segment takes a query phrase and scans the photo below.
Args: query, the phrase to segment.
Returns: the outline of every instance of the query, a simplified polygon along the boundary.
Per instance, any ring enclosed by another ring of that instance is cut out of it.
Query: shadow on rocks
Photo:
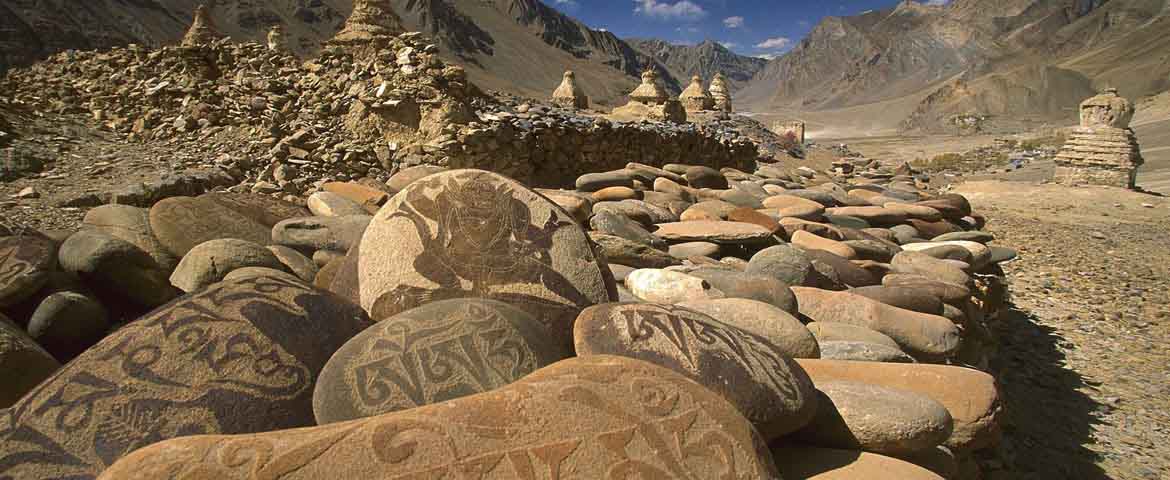
[[[991,363],[992,373],[997,377],[1005,410],[1004,435],[999,451],[1003,465],[992,466],[1007,469],[1006,476],[993,475],[987,478],[1028,478],[1093,480],[1109,478],[1098,465],[1102,456],[1084,446],[1092,442],[1092,425],[1101,423],[1099,418],[1109,407],[1094,400],[1079,389],[1094,388],[1079,374],[1066,366],[1065,355],[1057,346],[1067,341],[1052,328],[1038,323],[1034,315],[1013,306],[1003,311],[995,325],[1000,343],[997,356]]]

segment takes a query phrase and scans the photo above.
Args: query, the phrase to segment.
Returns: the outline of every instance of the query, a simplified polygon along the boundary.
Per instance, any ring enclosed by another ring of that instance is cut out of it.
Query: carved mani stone
[[[538,369],[572,355],[566,346],[552,339],[543,325],[526,313],[501,302],[479,299],[457,299],[431,303],[384,320],[353,338],[334,354],[321,373],[314,397],[314,411],[319,424],[333,423],[413,408],[454,399],[503,387]]]
[[[150,225],[158,239],[171,253],[180,258],[184,256],[195,246],[210,240],[229,238],[245,240],[262,245],[272,244],[271,227],[264,224],[227,206],[210,195],[197,197],[174,197],[162,200],[154,205],[149,212]]]
[[[1071,185],[1082,184],[1106,185],[1132,189],[1136,187],[1137,170],[1144,162],[1135,134],[1128,126],[1134,115],[1133,104],[1118,94],[1116,89],[1108,89],[1104,93],[1086,100],[1080,105],[1080,126],[1070,132],[1065,144],[1055,158],[1056,168],[1054,180],[1058,183]]]
[[[602,275],[603,268],[590,240],[577,222],[556,204],[515,181],[497,174],[479,170],[456,170],[435,174],[416,181],[394,196],[378,213],[362,236],[358,269],[361,304],[375,319],[384,319],[428,302],[456,298],[485,298],[503,301],[531,314],[567,345],[571,342],[571,326],[578,313],[586,307],[616,298],[616,286]]]
[[[584,109],[589,107],[589,98],[575,81],[575,75],[573,71],[565,71],[562,82],[552,95],[552,103],[568,108]]]
[[[201,436],[173,439],[139,450],[104,472],[102,480],[141,480],[164,479],[205,480],[359,478],[440,479],[598,479],[607,478],[746,479],[780,479],[763,439],[733,406],[714,393],[667,369],[629,358],[596,356],[569,359],[544,368],[502,389],[441,403],[364,419],[309,428],[240,436]]]
[[[26,299],[37,292],[48,280],[49,273],[55,269],[57,261],[57,247],[51,240],[37,233],[27,233],[29,234],[0,237],[0,307],[9,307]]]
[[[727,398],[770,440],[799,429],[812,419],[816,409],[816,397],[812,382],[802,368],[775,346],[762,337],[718,321],[706,315],[686,308],[668,305],[625,303],[600,305],[582,311],[573,329],[577,355],[621,355],[651,362],[681,373]]]
[[[178,436],[220,433],[247,433],[313,425],[312,396],[315,379],[333,352],[370,324],[361,309],[333,295],[284,278],[261,276],[217,284],[177,300],[121,328],[79,356],[7,410],[0,410],[0,477],[24,479],[91,479],[124,455],[147,445]]]

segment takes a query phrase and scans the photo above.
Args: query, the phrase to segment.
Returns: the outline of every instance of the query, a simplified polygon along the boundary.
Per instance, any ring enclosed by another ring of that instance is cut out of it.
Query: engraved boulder
[[[233,480],[275,478],[298,480],[326,478],[505,478],[513,479],[564,478],[729,478],[749,480],[779,478],[767,447],[752,425],[724,399],[677,373],[649,363],[622,357],[596,356],[568,359],[538,371],[505,388],[446,402],[364,419],[309,428],[251,435],[187,437],[166,441],[135,452],[104,472],[101,480],[144,480],[180,478],[187,480]]]
[[[517,182],[494,173],[478,170],[454,170],[427,176],[398,193],[379,211],[363,236],[359,247],[358,276],[361,304],[374,319],[383,319],[432,301],[456,298],[485,298],[503,301],[529,313],[569,345],[572,321],[582,309],[616,298],[616,289],[586,233],[576,221],[553,202]]]
[[[763,337],[719,321],[696,311],[676,306],[626,303],[599,305],[583,311],[573,330],[577,355],[620,355],[647,361],[666,367],[685,375],[725,397],[752,421],[766,438],[773,439],[800,428],[811,419],[816,409],[815,395],[811,381],[803,370],[779,348]]]
[[[58,361],[40,346],[21,329],[8,318],[0,314],[0,386],[0,410],[10,406],[48,377],[61,366]]]
[[[56,268],[57,260],[57,246],[49,239],[34,232],[23,235],[0,237],[0,307],[10,307],[25,300],[34,294],[48,281],[50,272]]]
[[[314,396],[314,413],[319,424],[351,420],[428,405],[501,388],[539,369],[571,356],[567,346],[553,340],[543,325],[526,313],[502,302],[480,299],[454,299],[427,304],[381,321],[352,339],[334,354],[320,374]]]
[[[156,203],[150,210],[149,217],[151,227],[160,242],[174,255],[180,258],[188,253],[194,247],[209,240],[232,238],[249,241],[263,245],[271,243],[271,227],[229,207],[209,195],[197,197],[172,197]]]
[[[220,433],[247,433],[313,425],[312,396],[316,377],[334,351],[371,324],[359,308],[331,294],[285,278],[253,277],[232,282],[222,282],[177,300],[117,330],[76,358],[0,415],[0,472],[15,479],[92,478],[123,456],[139,448],[173,437]]]

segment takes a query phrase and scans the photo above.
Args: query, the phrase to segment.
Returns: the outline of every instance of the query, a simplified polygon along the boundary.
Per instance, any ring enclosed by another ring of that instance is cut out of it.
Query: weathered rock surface
[[[655,478],[716,478],[729,472],[745,480],[779,478],[763,440],[728,401],[675,372],[648,363],[622,357],[598,356],[568,359],[535,372],[508,387],[443,403],[364,419],[306,429],[241,436],[209,436],[175,439],[137,451],[104,473],[101,479],[159,480],[178,476],[192,480],[239,480],[256,477],[252,466],[216,461],[244,444],[270,452],[265,466],[279,469],[284,480],[327,478],[387,478],[474,473],[488,478],[534,478],[538,474],[554,478],[564,472],[587,478],[604,478],[610,473],[643,475]],[[698,447],[717,441],[718,451]]]
[[[823,341],[818,343],[822,354],[819,358],[836,360],[900,363],[915,363],[914,359],[896,347],[880,344],[852,341]]]
[[[877,453],[895,455],[915,452],[935,447],[947,439],[952,429],[952,419],[945,407],[930,397],[912,392],[863,383],[833,380],[816,383],[817,389],[821,393],[815,418],[794,436],[813,445],[832,448],[866,450]]]
[[[178,436],[220,433],[246,433],[313,425],[312,394],[315,378],[333,351],[370,324],[361,310],[337,297],[297,282],[261,277],[230,283],[221,283],[166,306],[114,332],[67,365],[8,410],[0,412],[0,436],[0,472],[22,479],[92,478],[120,458],[144,446]]]
[[[716,299],[725,297],[724,293],[713,287],[703,279],[679,272],[659,269],[641,269],[633,271],[625,278],[625,286],[637,297],[648,302],[670,304],[699,299]]]
[[[836,292],[804,287],[792,287],[797,298],[801,313],[814,321],[825,322],[847,323],[866,327],[884,334],[895,340],[908,353],[934,358],[950,356],[957,352],[960,345],[960,331],[952,322],[944,317],[915,312],[894,307],[857,295],[845,292]]]
[[[246,267],[262,267],[282,270],[286,269],[275,254],[263,246],[247,241],[229,238],[208,241],[196,246],[186,254],[170,277],[171,284],[183,291],[190,293],[220,281],[233,270]]]
[[[96,207],[87,212],[83,221],[83,228],[92,228],[106,234],[133,244],[147,253],[165,270],[173,270],[178,263],[178,259],[163,246],[156,237],[150,225],[148,209],[125,205],[110,204]]]
[[[688,272],[689,275],[705,280],[729,298],[741,298],[760,301],[774,306],[794,315],[798,313],[796,298],[788,285],[772,277],[761,275],[718,268],[701,268]]]
[[[311,217],[297,218],[281,221],[272,228],[271,241],[278,244],[305,250],[326,250],[340,252],[346,252],[359,242],[373,218],[370,214],[341,217]]]
[[[314,413],[319,425],[361,418],[428,405],[501,388],[536,370],[571,356],[567,347],[550,336],[544,326],[525,312],[500,302],[480,299],[455,299],[431,303],[381,321],[350,340],[333,355],[320,374],[314,396]]]
[[[0,409],[9,407],[52,375],[60,366],[59,362],[32,339],[8,318],[0,314],[0,376],[3,386],[0,390]],[[0,457],[0,468],[5,464],[1,456]],[[0,419],[4,417],[4,410],[0,410]]]
[[[48,281],[49,272],[56,268],[57,260],[57,248],[51,240],[38,234],[0,237],[0,307],[6,307],[19,303],[32,295]]]
[[[790,358],[767,340],[744,330],[725,324],[695,311],[675,306],[647,304],[607,304],[591,307],[582,312],[574,327],[574,342],[578,356],[613,354],[645,360],[681,373],[727,398],[769,439],[797,430],[807,422],[816,409],[811,383]]]
[[[852,450],[821,448],[792,444],[785,444],[773,447],[771,451],[781,474],[786,479],[813,480],[853,480],[886,478],[904,480],[944,480],[941,476],[907,461],[874,453]]]
[[[167,271],[162,269],[147,253],[130,243],[93,230],[82,230],[70,236],[60,247],[60,264],[63,270],[77,274],[95,288],[128,299],[141,306],[153,308],[168,302],[181,293],[170,285]]]
[[[754,224],[738,222],[714,221],[684,221],[675,223],[660,224],[654,234],[670,242],[684,242],[703,241],[721,244],[746,244],[766,242],[772,239],[772,232],[767,229]]]
[[[747,273],[762,275],[774,278],[790,286],[805,285],[814,274],[812,261],[803,251],[789,245],[778,245],[760,251],[752,257],[747,268]]]
[[[161,244],[165,246],[169,252],[179,258],[183,257],[195,246],[210,240],[229,238],[244,240],[263,245],[271,243],[271,227],[265,225],[216,201],[213,197],[205,195],[198,197],[173,197],[158,202],[151,209],[149,215],[151,228]]]
[[[837,341],[852,342],[859,342],[882,345],[897,349],[900,348],[894,340],[881,333],[865,327],[846,323],[813,321],[806,325],[809,330],[820,343]]]
[[[793,358],[820,358],[820,350],[816,339],[798,319],[784,310],[764,302],[739,298],[729,298],[712,300],[692,300],[679,303],[679,306],[703,313],[721,322],[741,329],[761,337],[780,349],[786,355]]]

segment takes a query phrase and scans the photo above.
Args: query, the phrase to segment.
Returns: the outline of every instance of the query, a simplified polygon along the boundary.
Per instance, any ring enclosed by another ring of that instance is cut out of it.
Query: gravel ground
[[[993,365],[1009,412],[1000,456],[1003,469],[990,478],[1170,479],[1170,299],[1170,247],[1165,240],[1170,228],[1170,202],[1166,198],[1107,188],[1069,189],[1057,186],[1001,182],[976,182],[958,187],[991,222],[988,227],[1001,244],[1019,249],[1022,258],[1006,265],[1015,307],[998,322],[999,354]]]

